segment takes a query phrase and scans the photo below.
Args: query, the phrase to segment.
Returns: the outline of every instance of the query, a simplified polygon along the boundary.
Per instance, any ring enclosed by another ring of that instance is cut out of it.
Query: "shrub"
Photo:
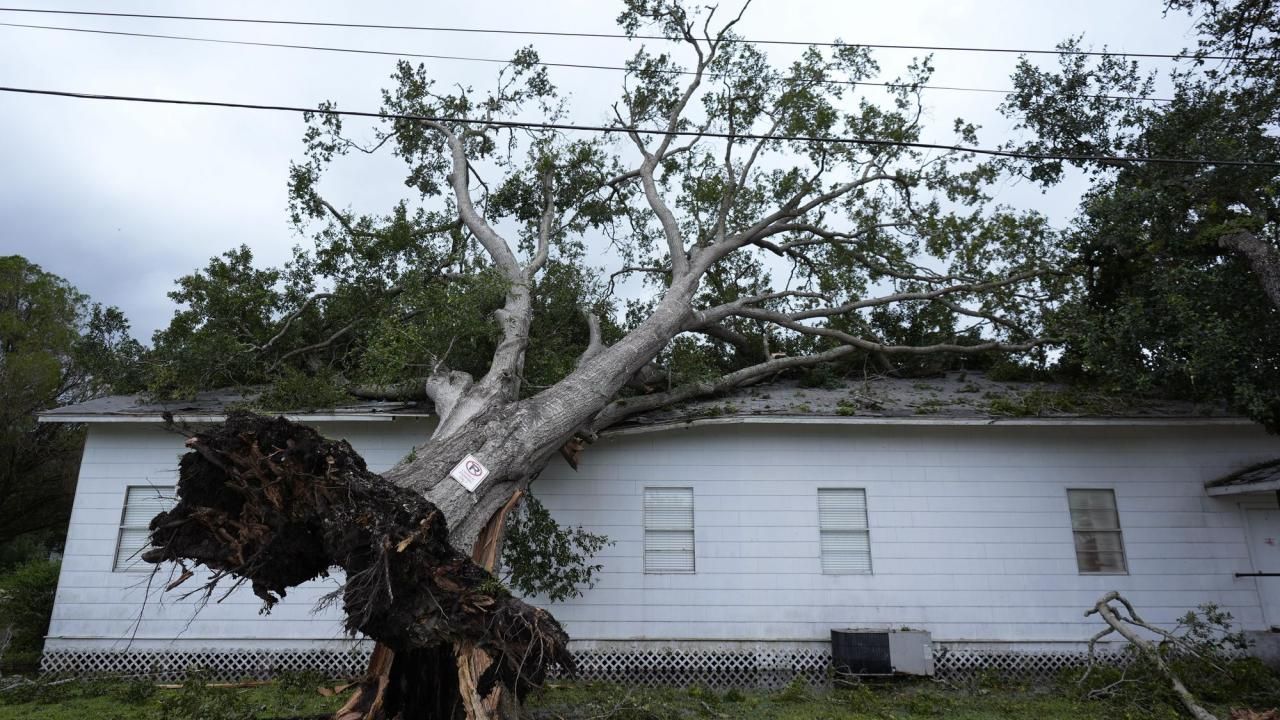
[[[808,682],[803,676],[797,675],[788,685],[774,694],[773,698],[775,702],[787,704],[797,704],[809,701],[812,697],[811,687]]]
[[[7,670],[28,670],[37,666],[43,645],[43,639],[49,625],[60,566],[59,562],[40,559],[26,561],[0,577],[0,633],[5,628],[12,629],[12,638],[8,649],[0,660],[0,668]]]

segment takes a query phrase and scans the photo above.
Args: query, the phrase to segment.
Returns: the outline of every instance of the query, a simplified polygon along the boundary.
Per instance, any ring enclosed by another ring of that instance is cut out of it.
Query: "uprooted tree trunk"
[[[549,614],[510,596],[488,571],[452,546],[444,513],[420,493],[399,487],[368,471],[364,462],[345,441],[329,441],[310,428],[284,420],[235,413],[223,424],[191,436],[180,464],[177,507],[152,520],[152,548],[143,555],[148,562],[175,561],[184,566],[194,561],[214,571],[205,591],[212,592],[219,580],[249,584],[269,608],[291,588],[340,566],[347,580],[332,599],[343,604],[348,632],[366,634],[385,648],[381,661],[388,665],[380,691],[362,696],[373,705],[349,709],[358,717],[448,720],[474,715],[461,688],[457,654],[472,656],[476,691],[482,699],[501,686],[518,699],[541,683],[553,665],[573,670],[565,632]]]

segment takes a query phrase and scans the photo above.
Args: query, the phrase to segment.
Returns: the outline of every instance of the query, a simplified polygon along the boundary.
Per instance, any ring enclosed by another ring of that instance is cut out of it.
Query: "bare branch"
[[[725,392],[750,381],[793,368],[810,366],[839,359],[855,351],[853,347],[843,346],[812,355],[773,359],[727,374],[715,379],[681,385],[668,391],[613,402],[598,414],[591,424],[592,432],[599,432],[628,417],[688,399]]]
[[[299,348],[295,349],[283,354],[274,361],[267,369],[268,374],[274,371],[286,360],[297,355],[322,349],[330,346],[353,329],[363,320],[363,316],[358,316],[343,327],[333,333],[327,339]]]
[[[932,301],[938,303],[958,314],[985,320],[1015,332],[1025,334],[1029,334],[1026,330],[1013,321],[992,312],[966,307],[944,298],[936,298]]]
[[[388,400],[411,401],[424,400],[429,398],[426,389],[427,378],[417,378],[388,384],[351,384],[346,387],[347,392],[357,398],[369,400]]]
[[[744,353],[761,352],[764,356],[768,357],[767,338],[763,347],[755,345],[746,335],[723,325],[711,325],[706,327],[697,328],[693,331],[707,336],[734,346]]]
[[[477,239],[510,282],[523,283],[525,279],[514,253],[508,243],[488,223],[475,208],[468,182],[470,176],[469,163],[462,139],[441,123],[427,121],[425,124],[443,135],[450,148],[452,157],[452,169],[447,178],[453,190],[460,218],[467,228]]]
[[[327,211],[344,229],[348,234],[354,237],[373,238],[377,237],[376,233],[356,229],[345,216],[330,203],[322,197],[315,195],[316,198]]]
[[[640,169],[636,168],[608,179],[601,185],[615,188],[620,186],[627,182],[640,178]],[[695,138],[692,142],[682,146],[668,150],[666,154],[661,159],[669,158],[692,150],[702,138]]]
[[[620,276],[638,272],[642,273],[661,274],[669,274],[672,270],[668,267],[625,266],[609,276],[606,294],[611,296],[613,293],[616,279]]]
[[[971,354],[991,351],[1008,352],[1023,352],[1059,341],[1052,338],[1038,338],[1019,343],[1008,343],[995,340],[967,345],[952,343],[940,343],[928,345],[887,345],[829,327],[806,325],[795,318],[806,313],[787,314],[754,307],[744,306],[731,309],[727,315],[756,319],[772,323],[801,334],[829,338],[869,352],[905,355],[923,355],[943,353]]]
[[[294,321],[309,307],[316,301],[332,297],[333,293],[324,292],[326,293],[316,293],[306,299],[298,309],[288,315],[284,321],[283,326],[278,333],[261,346],[252,348],[251,351],[256,352],[263,352],[269,349],[285,335]]]
[[[601,329],[599,316],[590,312],[584,312],[588,324],[589,332],[589,339],[588,346],[575,363],[579,366],[604,350],[605,346],[602,339]]]
[[[555,211],[554,196],[552,190],[552,177],[550,171],[543,174],[541,186],[544,194],[544,208],[539,221],[536,252],[533,258],[525,269],[525,277],[532,278],[545,264],[549,255],[550,242],[555,218]]]
[[[814,319],[844,314],[860,309],[881,306],[899,302],[922,300],[932,300],[946,296],[963,293],[988,291],[1019,283],[1050,273],[1048,269],[1034,268],[1000,278],[981,282],[964,282],[924,291],[903,292],[859,300],[834,307],[817,309],[799,312],[790,317],[795,320]]]
[[[1112,591],[1103,596],[1094,607],[1085,613],[1086,617],[1097,613],[1113,629],[1127,640],[1150,660],[1169,681],[1174,692],[1187,710],[1197,720],[1218,720],[1218,718],[1200,706],[1192,694],[1172,670],[1152,643],[1134,631],[1129,625],[1134,625],[1156,633],[1167,639],[1171,638],[1182,644],[1180,638],[1140,620],[1129,603],[1116,592]],[[1130,612],[1130,618],[1124,618],[1108,603],[1112,601],[1121,601]],[[1096,640],[1107,633],[1099,633],[1090,643],[1091,647]]]

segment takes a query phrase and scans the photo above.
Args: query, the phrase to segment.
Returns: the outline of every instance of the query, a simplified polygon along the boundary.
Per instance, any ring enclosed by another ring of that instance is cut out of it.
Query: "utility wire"
[[[512,61],[503,59],[339,47],[214,38],[180,35],[161,34],[17,23],[0,22],[0,27],[71,32],[114,36],[172,40],[218,44],[327,52],[500,64],[507,65]],[[984,93],[1008,95],[1015,91],[986,88],[897,83],[838,80],[821,80],[822,84],[891,88],[900,88]],[[538,65],[549,67],[628,72],[628,68],[622,66],[538,61]],[[1174,102],[1168,98],[1097,94],[1089,94],[1082,97],[1164,103]],[[690,76],[697,74],[692,71],[671,69],[659,71],[669,74]],[[704,73],[705,77],[726,77],[722,74]]]
[[[663,35],[556,31],[544,31],[385,24],[332,22],[233,17],[175,15],[8,7],[0,7],[3,12],[208,22],[341,28],[512,35],[589,38],[657,40],[679,42]],[[1075,55],[1181,60],[1189,58],[1180,54],[1107,51],[1067,51],[1059,50],[893,44],[881,44],[846,42],[811,42],[791,40],[729,38],[726,42],[766,45],[845,47],[860,47],[880,49],[956,52],[980,52],[1014,54]],[[1205,60],[1264,61],[1264,58],[1207,55],[1198,57]]]
[[[243,109],[399,120],[442,124],[449,123],[518,129],[576,131],[608,134],[629,133],[683,137],[841,144],[871,147],[903,147],[940,150],[991,156],[1023,159],[1097,163],[1110,166],[1129,164],[1150,164],[1260,168],[1280,169],[1280,162],[1263,162],[1239,160],[1046,153],[1036,153],[933,143],[861,138],[790,135],[769,135],[686,130],[667,131],[663,129],[471,118],[462,118],[411,114],[313,108],[285,105],[100,94],[4,86],[0,86],[0,92],[68,98],[188,106]]]

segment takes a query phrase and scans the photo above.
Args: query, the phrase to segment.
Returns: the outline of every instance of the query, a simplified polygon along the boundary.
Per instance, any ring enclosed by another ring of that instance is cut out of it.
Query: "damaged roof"
[[[1280,458],[1253,465],[1206,483],[1206,492],[1211,496],[1261,492],[1272,490],[1280,491]]]
[[[227,413],[239,407],[252,408],[262,393],[261,388],[229,389],[199,392],[193,398],[170,401],[158,401],[143,395],[127,395],[111,396],[40,412],[36,415],[43,422],[162,422],[167,412],[175,421],[198,422],[216,422],[225,419]],[[430,404],[390,401],[363,401],[352,398],[351,402],[338,407],[318,409],[297,409],[279,413],[291,418],[313,421],[334,421],[390,419],[394,416],[423,417],[432,415]]]
[[[687,402],[629,419],[627,425],[657,427],[680,423],[738,422],[769,419],[777,422],[814,420],[857,423],[973,424],[1060,421],[1161,424],[1191,421],[1246,424],[1250,421],[1228,411],[1224,406],[1159,399],[1118,398],[1055,383],[994,381],[982,373],[957,371],[920,379],[882,377],[829,379],[819,387],[807,387],[793,378],[743,387],[721,397]]]
[[[977,424],[1035,422],[1079,422],[1161,424],[1192,421],[1248,424],[1248,420],[1230,413],[1222,406],[1171,400],[1120,398],[1049,383],[999,381],[976,372],[952,372],[922,379],[880,377],[866,378],[830,378],[815,388],[789,377],[742,387],[722,396],[677,404],[630,418],[611,433],[684,424],[763,422],[882,423],[905,424]],[[201,422],[221,421],[235,407],[253,407],[261,389],[205,391],[186,401],[156,401],[140,395],[113,396],[38,413],[42,422],[158,422],[169,412],[176,421]],[[425,417],[433,415],[430,402],[353,401],[338,408],[302,409],[281,413],[289,417],[317,421],[392,419],[396,416]]]

